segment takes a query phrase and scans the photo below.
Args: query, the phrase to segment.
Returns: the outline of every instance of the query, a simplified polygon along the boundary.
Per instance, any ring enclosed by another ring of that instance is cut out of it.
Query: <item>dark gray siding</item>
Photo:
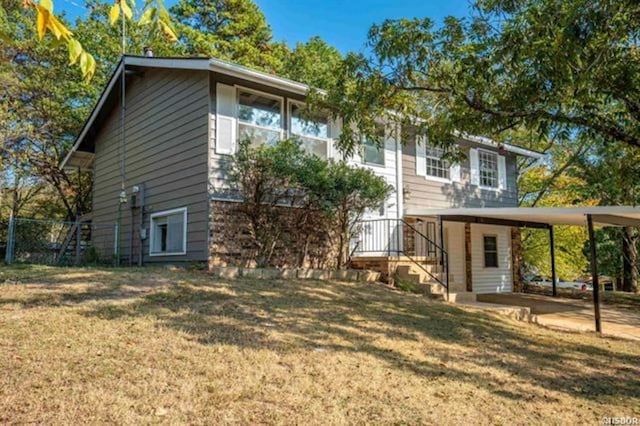
[[[126,187],[129,194],[133,185],[144,185],[146,194],[146,206],[143,225],[148,231],[150,213],[184,207],[188,208],[187,239],[187,255],[181,256],[149,257],[149,239],[143,241],[144,263],[206,261],[208,257],[208,210],[207,175],[209,92],[208,72],[152,69],[146,69],[141,76],[131,77],[127,84],[126,151]],[[119,102],[102,126],[96,138],[96,153],[94,169],[93,220],[99,223],[115,223],[117,219],[118,201],[121,183],[119,145],[121,141]],[[124,204],[122,215],[122,225],[120,234],[122,258],[128,259],[131,233],[131,212],[128,204]],[[138,236],[134,235],[134,261],[137,260]],[[136,215],[133,229],[137,231],[139,223]]]
[[[416,175],[416,160],[415,143],[411,141],[403,145],[403,185],[405,193],[404,208],[437,208],[460,207],[512,207],[517,206],[517,179],[516,154],[506,153],[507,190],[498,191],[484,190],[470,184],[470,165],[468,157],[468,152],[471,147],[491,150],[492,148],[463,141],[459,142],[467,156],[466,160],[461,165],[460,182],[452,183],[443,183],[426,179]]]

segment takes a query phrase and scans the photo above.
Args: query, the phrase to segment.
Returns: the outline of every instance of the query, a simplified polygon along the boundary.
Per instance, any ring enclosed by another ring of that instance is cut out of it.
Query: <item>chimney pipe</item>
[[[145,46],[144,48],[143,46],[144,57],[152,57],[154,56],[153,51],[151,47]]]

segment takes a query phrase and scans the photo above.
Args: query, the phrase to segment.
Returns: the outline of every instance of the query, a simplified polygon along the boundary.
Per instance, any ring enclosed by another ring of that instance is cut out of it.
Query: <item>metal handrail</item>
[[[387,223],[387,247],[379,250],[367,250],[357,251],[360,245],[360,241],[356,246],[351,254],[357,253],[376,252],[386,252],[390,256],[392,252],[398,255],[402,255],[407,258],[433,279],[445,288],[448,296],[449,294],[449,256],[447,251],[441,246],[403,219],[396,219],[383,218],[379,219],[374,219],[360,220],[358,224],[377,223]],[[442,262],[442,268],[446,278],[442,280],[432,273],[403,249],[399,243],[399,235],[396,249],[392,251],[391,244],[391,233],[389,230],[391,222],[394,222],[398,225],[406,226],[418,236],[423,239],[426,243],[435,248],[435,253],[436,261],[438,258],[438,252],[440,252],[440,259]]]

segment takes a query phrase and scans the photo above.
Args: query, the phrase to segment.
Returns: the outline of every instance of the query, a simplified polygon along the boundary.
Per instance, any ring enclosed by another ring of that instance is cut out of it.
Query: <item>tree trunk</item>
[[[638,292],[638,272],[636,263],[637,259],[637,252],[636,241],[637,237],[632,227],[625,227],[623,230],[623,243],[622,247],[623,259],[623,291],[628,292]]]

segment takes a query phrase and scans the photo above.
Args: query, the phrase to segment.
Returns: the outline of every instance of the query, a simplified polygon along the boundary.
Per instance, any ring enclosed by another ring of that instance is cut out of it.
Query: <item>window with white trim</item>
[[[327,115],[317,114],[311,114],[304,109],[304,104],[296,102],[289,102],[290,110],[290,133],[292,137],[300,140],[304,149],[308,152],[316,155],[321,158],[326,159],[328,155],[329,121]]]
[[[379,146],[377,142],[364,137],[362,144],[362,159],[365,164],[369,164],[381,166],[385,166],[385,160],[384,137],[385,132],[383,126],[379,126],[376,130],[377,138],[381,145]]]
[[[237,111],[238,125],[238,139],[241,141],[249,139],[252,145],[256,146],[265,144],[269,145],[273,145],[282,139],[282,131],[283,102],[282,98],[243,88],[238,88],[238,107]]]
[[[153,213],[150,217],[150,256],[171,255],[182,255],[186,254],[187,232],[187,208],[182,208],[161,212]]]
[[[478,150],[479,176],[479,185],[490,188],[498,188],[499,184],[498,155],[499,154],[483,150]]]
[[[442,159],[443,155],[443,150],[440,148],[431,146],[427,146],[425,150],[426,166],[426,175],[429,176],[449,180],[450,178],[450,165],[448,161]]]

